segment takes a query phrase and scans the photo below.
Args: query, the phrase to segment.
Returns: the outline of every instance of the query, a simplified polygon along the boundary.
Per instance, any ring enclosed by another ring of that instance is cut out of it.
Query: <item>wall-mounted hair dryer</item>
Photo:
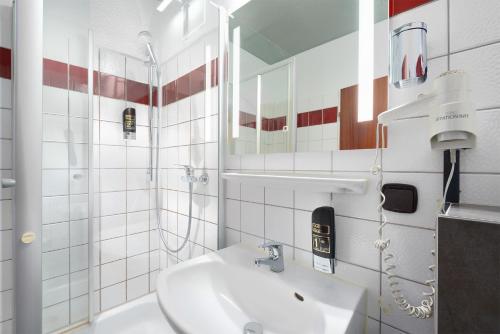
[[[384,136],[378,133],[395,120],[425,116],[429,116],[429,138],[432,149],[449,150],[450,163],[445,165],[445,176],[447,172],[446,168],[450,166],[446,179],[440,211],[444,210],[447,194],[456,171],[457,159],[457,150],[473,148],[476,142],[476,113],[470,99],[470,92],[468,78],[464,71],[447,71],[434,80],[432,93],[419,96],[416,101],[388,110],[378,116],[377,135],[377,153],[372,171],[379,176],[377,185],[381,198],[377,209],[380,215],[379,237],[375,242],[375,246],[383,255],[384,270],[387,275],[387,280],[394,302],[399,308],[410,316],[422,319],[426,319],[433,316],[435,292],[435,278],[429,279],[425,282],[428,288],[419,304],[413,304],[408,301],[400,288],[398,288],[399,280],[395,272],[396,266],[395,256],[390,250],[390,239],[383,237],[383,229],[388,222],[383,210],[386,199],[383,189],[382,165],[378,160],[381,156],[380,151],[384,144]],[[428,268],[434,274],[435,264],[431,264]],[[430,252],[434,255],[434,249]]]
[[[476,123],[476,112],[470,98],[470,92],[468,76],[465,72],[457,70],[445,72],[434,80],[432,93],[421,95],[414,101],[394,108],[382,113],[378,117],[378,123],[386,126],[394,120],[424,116],[429,116],[429,137],[432,148],[441,150],[456,149],[466,149],[475,147],[477,126]]]

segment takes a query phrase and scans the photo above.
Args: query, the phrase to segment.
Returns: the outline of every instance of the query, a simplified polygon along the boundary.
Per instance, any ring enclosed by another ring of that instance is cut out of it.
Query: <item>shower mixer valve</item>
[[[176,164],[176,166],[178,166],[183,167],[185,171],[185,175],[181,176],[181,179],[183,182],[192,183],[200,182],[204,185],[208,184],[209,178],[208,174],[206,172],[202,173],[198,178],[194,174],[194,169],[192,166],[188,165]]]

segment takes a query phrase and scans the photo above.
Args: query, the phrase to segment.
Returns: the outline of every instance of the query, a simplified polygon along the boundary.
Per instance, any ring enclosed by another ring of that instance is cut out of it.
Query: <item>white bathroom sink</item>
[[[245,325],[252,322],[257,323],[266,334],[347,333],[363,333],[365,324],[365,311],[366,305],[364,289],[337,279],[332,275],[320,273],[285,260],[285,270],[280,273],[271,272],[267,266],[257,268],[254,264],[254,259],[267,254],[241,245],[236,245],[231,247],[182,263],[162,271],[157,279],[157,294],[161,308],[172,326],[181,333],[198,334],[244,333]]]

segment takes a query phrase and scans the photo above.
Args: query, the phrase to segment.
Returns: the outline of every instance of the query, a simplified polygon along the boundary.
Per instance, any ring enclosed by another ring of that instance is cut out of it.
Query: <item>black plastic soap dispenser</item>
[[[134,140],[136,139],[136,112],[135,108],[127,108],[123,111],[122,115],[123,135],[124,140],[125,139]]]
[[[312,212],[312,239],[313,261],[313,266],[316,270],[327,273],[334,273],[335,259],[335,219],[334,208],[325,206],[326,207],[319,207]]]

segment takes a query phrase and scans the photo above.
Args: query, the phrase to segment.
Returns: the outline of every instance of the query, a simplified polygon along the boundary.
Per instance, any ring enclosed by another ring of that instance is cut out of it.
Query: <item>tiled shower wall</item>
[[[99,266],[94,272],[96,293],[96,311],[104,311],[155,290],[155,281],[159,266],[159,242],[155,214],[155,200],[154,181],[150,181],[149,161],[150,161],[147,93],[148,69],[143,60],[137,59],[111,51],[100,49],[98,59],[100,75],[98,96],[94,96],[94,155],[96,203],[94,225],[96,245],[95,250],[95,264]],[[124,140],[122,129],[122,111],[130,106],[136,109],[136,140]],[[145,103],[134,103],[136,96]],[[105,78],[122,78],[125,80],[109,80]],[[109,94],[104,91],[116,93]]]
[[[5,1],[0,1],[0,178],[10,178],[12,174],[12,114],[10,69],[4,65],[7,60],[10,65],[11,31],[11,20],[12,10],[9,2]],[[13,245],[12,240],[13,236],[12,203],[12,191],[1,189],[0,192],[0,334],[12,332],[13,318]]]
[[[196,176],[207,173],[210,181],[206,186],[196,182],[193,188],[192,226],[188,245],[178,254],[167,255],[163,248],[161,254],[161,268],[213,251],[217,250],[218,230],[218,86],[215,87],[216,67],[212,66],[213,60],[217,58],[218,46],[217,30],[213,30],[197,40],[178,54],[165,62],[162,67],[163,85],[168,84],[168,98],[162,112],[162,133],[161,154],[163,204],[162,217],[164,233],[170,247],[174,249],[181,245],[187,232],[189,201],[189,190],[187,184],[180,179],[184,172],[180,164],[194,166]]]
[[[380,267],[380,256],[373,245],[378,227],[376,181],[370,172],[375,152],[370,150],[354,151],[228,156],[226,168],[232,170],[292,171],[314,173],[336,173],[342,176],[357,176],[369,179],[368,193],[361,195],[342,195],[323,193],[291,191],[228,183],[226,191],[226,235],[228,244],[240,242],[255,244],[267,239],[278,240],[286,244],[285,255],[311,267],[311,210],[322,205],[332,205],[336,212],[337,252],[338,263],[335,275],[365,287],[368,291],[368,333],[433,333],[433,319],[419,320],[405,316],[393,303]],[[500,26],[495,18],[500,10],[500,3],[495,0],[437,0],[392,17],[389,23],[393,29],[407,22],[424,21],[428,26],[429,68],[431,79],[449,69],[464,69],[470,74],[473,99],[478,111],[479,126],[477,148],[462,153],[461,166],[461,202],[500,206],[497,190],[500,186],[500,140],[497,135],[500,124],[500,100],[498,96],[500,71]],[[397,274],[402,277],[402,290],[412,303],[419,303],[425,280],[431,277],[426,267],[434,261],[429,251],[434,247],[433,237],[436,218],[436,209],[441,196],[443,160],[442,153],[431,150],[427,134],[427,118],[421,118],[395,122],[389,129],[389,148],[384,151],[384,182],[408,183],[417,186],[420,201],[417,212],[411,215],[388,213],[389,224],[383,232],[391,239],[391,249],[397,256]],[[403,90],[389,89],[390,107],[413,100],[419,93],[430,91],[432,79],[425,84],[413,89]],[[380,297],[384,309],[378,307]]]

